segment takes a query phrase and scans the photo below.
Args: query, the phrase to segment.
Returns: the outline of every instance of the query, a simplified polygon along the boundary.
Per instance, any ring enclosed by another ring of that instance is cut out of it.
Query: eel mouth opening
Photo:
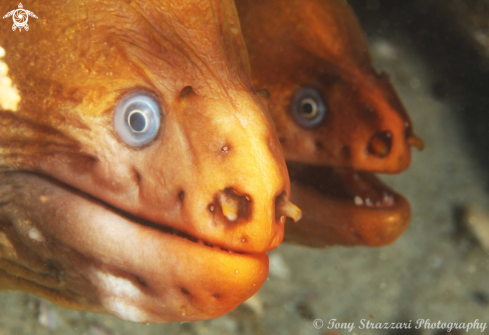
[[[28,174],[34,175],[42,179],[56,187],[59,187],[70,193],[74,196],[84,198],[103,210],[111,212],[127,221],[140,226],[182,239],[195,243],[209,250],[226,252],[230,254],[234,253],[246,255],[250,253],[240,250],[232,250],[223,246],[214,244],[199,238],[193,236],[185,232],[176,229],[164,223],[158,223],[147,220],[130,213],[108,203],[90,194],[54,178],[43,174],[28,172]]]
[[[160,231],[161,232],[185,239],[191,242],[196,243],[204,247],[207,247],[217,251],[222,251],[226,252],[230,254],[234,253],[243,254],[248,254],[243,251],[232,250],[219,245],[213,244],[209,242],[173,228],[159,223],[155,223],[130,214],[119,209],[106,204],[105,205],[113,209],[113,211],[127,219],[135,223],[148,228]],[[99,202],[101,200],[95,199]]]
[[[291,179],[313,189],[324,196],[349,203],[353,206],[358,206],[369,207],[378,209],[396,207],[396,199],[399,195],[394,192],[381,181],[372,173],[358,171],[346,168],[338,168],[307,165],[296,163],[287,163]]]
[[[287,163],[291,180],[291,200],[304,210],[303,220],[297,224],[290,222],[285,225],[285,232],[284,241],[301,244],[311,247],[323,248],[333,245],[362,246],[381,246],[394,242],[408,226],[411,214],[410,205],[406,199],[392,190],[372,173],[356,171],[352,169],[315,166],[292,163]]]

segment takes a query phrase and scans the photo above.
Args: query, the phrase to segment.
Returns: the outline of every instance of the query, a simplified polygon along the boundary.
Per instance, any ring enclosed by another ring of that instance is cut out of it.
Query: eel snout
[[[409,139],[414,137],[411,121],[394,88],[390,82],[382,77],[378,79],[371,75],[369,83],[369,75],[365,74],[356,97],[356,108],[357,118],[362,121],[356,130],[351,132],[351,168],[362,171],[386,173],[398,173],[404,171],[411,164],[411,143]]]

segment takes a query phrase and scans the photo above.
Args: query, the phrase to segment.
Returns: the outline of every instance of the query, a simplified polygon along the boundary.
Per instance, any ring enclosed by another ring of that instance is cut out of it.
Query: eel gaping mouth
[[[296,224],[290,223],[286,224],[285,240],[314,247],[324,247],[332,245],[355,245],[378,246],[393,242],[407,227],[410,217],[410,206],[406,199],[389,188],[372,173],[356,171],[352,169],[314,166],[295,163],[288,163],[289,172],[292,180],[291,185],[292,201],[302,208],[304,215],[302,221]]]

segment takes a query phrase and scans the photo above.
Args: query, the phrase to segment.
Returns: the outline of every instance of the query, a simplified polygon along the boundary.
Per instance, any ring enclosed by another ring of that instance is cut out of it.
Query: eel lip
[[[190,234],[174,228],[164,223],[157,222],[153,222],[132,214],[121,209],[76,188],[66,184],[63,182],[46,175],[33,173],[28,173],[43,179],[55,186],[63,188],[74,195],[87,199],[105,209],[135,224],[165,233],[173,236],[182,238],[195,243],[203,247],[208,247],[214,252],[219,251],[223,251],[230,254],[235,253],[244,254],[248,254],[248,252],[241,250],[235,250],[211,243],[203,239],[195,237]]]
[[[334,245],[346,245],[381,246],[394,242],[408,226],[411,214],[410,206],[407,200],[388,187],[374,175],[370,173],[356,171],[351,169],[311,166],[294,163],[288,165],[291,178],[291,200],[302,208],[304,213],[302,221],[297,224],[290,223],[286,224],[284,241],[296,243],[319,248]]]
[[[249,254],[237,253],[211,247],[180,234],[173,234],[168,231],[138,222],[122,215],[109,206],[87,195],[49,178],[31,173],[17,172],[0,174],[0,185],[14,185],[13,201],[1,209],[2,217],[11,222],[25,245],[48,263],[55,264],[63,274],[64,289],[83,297],[78,302],[92,312],[91,306],[85,306],[84,300],[98,301],[107,312],[125,320],[148,323],[175,321],[193,321],[214,318],[229,312],[258,291],[268,275],[268,258],[266,254]],[[25,230],[28,225],[38,231],[42,239],[33,240]],[[43,286],[42,282],[32,282],[33,286]],[[36,295],[37,290],[28,291]]]

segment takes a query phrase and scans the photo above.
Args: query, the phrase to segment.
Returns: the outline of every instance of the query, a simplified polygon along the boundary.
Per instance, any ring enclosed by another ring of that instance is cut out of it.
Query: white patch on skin
[[[141,298],[141,291],[130,281],[124,278],[117,277],[107,272],[103,272],[99,270],[93,269],[90,277],[92,282],[97,288],[100,298],[102,304],[106,310],[114,314],[123,320],[135,322],[144,322],[149,319],[145,312],[140,309],[134,302]]]
[[[28,237],[33,240],[40,242],[45,242],[46,240],[46,239],[43,235],[37,228],[33,227],[32,227],[28,229]]]
[[[12,84],[12,80],[8,76],[8,67],[5,63],[0,60],[0,109],[15,111],[17,111],[18,105],[21,99],[18,91]],[[5,50],[0,46],[0,58],[3,58],[5,55]]]
[[[141,323],[146,320],[145,314],[135,306],[123,301],[119,297],[115,300],[110,302],[106,307],[110,308],[111,312],[118,316],[120,318],[127,321],[137,322]]]
[[[41,231],[37,229],[33,223],[30,220],[26,219],[18,219],[16,223],[16,227],[22,232],[22,235],[26,236],[32,240],[34,240],[38,242],[46,242],[47,240],[41,232]]]

